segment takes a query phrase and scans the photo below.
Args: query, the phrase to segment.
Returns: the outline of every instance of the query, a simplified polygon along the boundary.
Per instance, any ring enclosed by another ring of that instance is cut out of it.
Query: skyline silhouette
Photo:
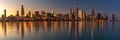
[[[98,1],[94,0],[68,0],[70,1],[66,0],[0,0],[0,15],[4,13],[4,11],[3,13],[4,9],[6,9],[8,14],[7,15],[7,16],[13,14],[13,16],[15,12],[16,14],[16,10],[20,10],[20,8],[19,7],[23,4],[25,7],[25,12],[26,14],[28,10],[29,11],[33,12],[37,10],[38,11],[46,10],[44,11],[49,12],[51,12],[51,10],[55,10],[56,14],[57,13],[65,14],[69,12],[69,8],[74,8],[72,7],[76,5],[80,8],[78,9],[85,10],[86,10],[88,14],[91,14],[91,8],[94,7],[96,12],[105,13],[111,16],[112,13],[113,15],[113,13],[118,15],[115,16],[119,17],[119,12],[120,14],[119,10],[120,8],[118,7],[120,7],[118,3],[119,3],[119,0],[96,0]]]
[[[120,0],[0,0],[0,40],[117,40],[115,39],[120,40],[120,24],[120,13]]]
[[[21,5],[21,9],[19,13],[19,10],[17,10],[15,15],[12,15],[11,13],[11,15],[7,17],[6,14],[7,16],[7,12],[5,8],[4,10],[4,14],[2,14],[2,18],[1,16],[0,21],[8,21],[6,22],[11,21],[93,21],[91,22],[100,21],[110,21],[108,20],[113,21],[118,21],[120,20],[116,20],[115,14],[112,14],[112,20],[108,18],[110,17],[108,15],[104,13],[105,14],[99,13],[97,13],[94,9],[93,7],[91,10],[91,14],[87,14],[86,11],[87,10],[83,10],[79,9],[79,7],[78,6],[74,6],[74,8],[70,8],[69,11],[70,12],[66,14],[62,14],[54,12],[54,10],[50,11],[52,12],[47,12],[43,10],[44,11],[34,11],[34,13],[33,13],[30,11],[27,12],[29,13],[25,13],[25,10],[24,5]]]

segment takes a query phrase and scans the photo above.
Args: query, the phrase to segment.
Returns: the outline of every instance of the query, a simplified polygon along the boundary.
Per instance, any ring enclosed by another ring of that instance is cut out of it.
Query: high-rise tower
[[[92,9],[92,13],[91,11],[92,15],[95,15],[95,12],[93,7]]]
[[[78,21],[78,10],[79,10],[77,6],[75,6],[73,10],[74,16],[76,21],[77,19]]]
[[[24,17],[25,12],[24,11],[24,7],[25,6],[21,5],[21,16]]]
[[[6,18],[6,9],[4,9],[4,14]]]
[[[70,15],[71,13],[72,15],[73,11],[70,7]]]
[[[31,17],[32,13],[31,15],[31,11],[28,12],[29,17]]]
[[[113,21],[117,20],[115,18],[115,16],[116,15],[112,14],[112,21]]]
[[[75,15],[76,17],[78,14],[78,8],[79,7],[75,6],[73,12]]]
[[[18,10],[16,16],[19,17],[19,12]]]

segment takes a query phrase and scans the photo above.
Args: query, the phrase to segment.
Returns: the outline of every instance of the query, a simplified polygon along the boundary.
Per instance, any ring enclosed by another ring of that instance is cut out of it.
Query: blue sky
[[[33,11],[38,10],[39,11],[44,10],[48,12],[51,12],[51,10],[54,10],[58,13],[68,13],[69,12],[69,8],[73,8],[76,4],[78,6],[80,10],[83,9],[81,10],[86,10],[88,14],[91,14],[91,8],[94,7],[97,14],[98,12],[102,13],[105,13],[109,15],[111,15],[113,13],[118,14],[115,16],[119,16],[120,14],[119,15],[120,11],[120,3],[119,5],[120,0],[0,0],[0,4],[1,8],[0,7],[1,10],[5,9],[9,10],[8,11],[8,13],[12,14],[16,12],[16,10],[20,10],[20,7],[22,3],[25,7],[26,11],[28,11],[32,10]],[[12,9],[12,13],[11,11]],[[0,12],[3,13],[1,11]]]

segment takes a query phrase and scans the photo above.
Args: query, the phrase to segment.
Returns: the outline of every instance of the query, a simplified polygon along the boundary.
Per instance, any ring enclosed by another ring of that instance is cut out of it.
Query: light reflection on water
[[[120,23],[118,22],[109,22],[105,21],[93,22],[86,22],[70,21],[32,21],[28,22],[0,22],[0,40],[111,40],[120,39],[119,36],[120,38],[120,29],[119,25]]]

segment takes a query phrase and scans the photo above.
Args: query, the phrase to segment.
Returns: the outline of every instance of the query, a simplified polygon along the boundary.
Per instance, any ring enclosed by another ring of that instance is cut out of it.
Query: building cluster
[[[21,7],[21,12],[17,11],[15,16],[11,15],[7,17],[6,16],[7,12],[6,14],[6,9],[4,10],[4,14],[3,14],[1,19],[0,20],[1,21],[91,21],[104,20],[108,20],[108,15],[107,14],[95,13],[95,11],[93,7],[90,15],[87,14],[85,10],[78,10],[80,9],[76,6],[72,9],[70,9],[70,12],[66,14],[62,13],[63,14],[58,14],[54,12],[54,11],[53,9],[51,13],[43,11],[39,12],[40,11],[34,11],[34,13],[31,13],[31,11],[28,11],[28,13],[25,13],[24,8],[23,4]],[[114,17],[113,20],[115,20],[114,13],[113,16]]]

